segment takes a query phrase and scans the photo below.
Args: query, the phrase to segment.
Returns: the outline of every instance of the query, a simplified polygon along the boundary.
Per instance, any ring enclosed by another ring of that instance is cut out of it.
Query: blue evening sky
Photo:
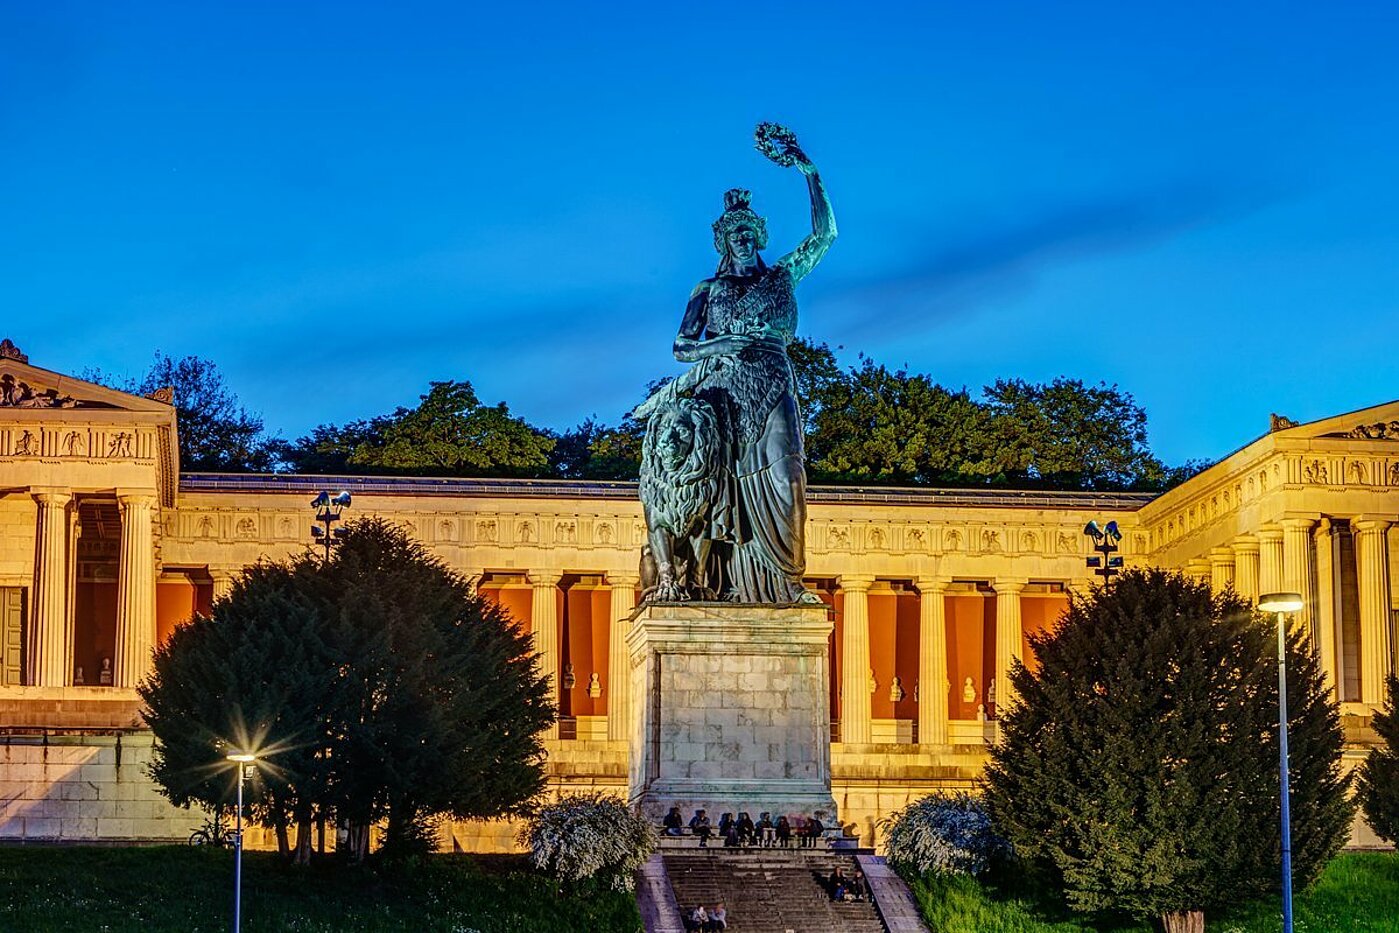
[[[1264,431],[1270,410],[1307,420],[1399,398],[1399,3],[1367,3],[646,3],[64,3],[14,0],[0,11],[0,329],[47,369],[140,374],[156,350],[214,358],[244,403],[284,436],[414,403],[432,379],[465,379],[535,423],[562,429],[591,414],[614,423],[650,380],[678,370],[668,350],[690,288],[714,266],[710,227],[727,186],[749,186],[772,231],[771,257],[796,244],[809,222],[801,176],[768,163],[750,147],[753,124],[767,118],[792,125],[822,170],[837,209],[841,239],[801,290],[801,333],[843,348],[974,389],[1001,376],[1115,381],[1148,409],[1154,449],[1168,461],[1221,456]]]

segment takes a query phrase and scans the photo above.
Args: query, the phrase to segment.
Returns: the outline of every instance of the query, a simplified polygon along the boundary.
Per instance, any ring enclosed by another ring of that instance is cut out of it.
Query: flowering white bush
[[[566,881],[578,881],[596,876],[613,890],[633,890],[633,872],[647,860],[657,845],[656,829],[618,798],[602,794],[563,796],[558,802],[539,809],[521,833],[521,843],[529,847],[531,860],[535,867]]]
[[[885,845],[889,862],[899,869],[919,875],[935,872],[977,875],[983,872],[994,858],[1009,855],[1009,843],[995,832],[985,808],[979,798],[965,792],[952,794],[936,793],[915,802],[891,815],[884,823],[886,827]]]

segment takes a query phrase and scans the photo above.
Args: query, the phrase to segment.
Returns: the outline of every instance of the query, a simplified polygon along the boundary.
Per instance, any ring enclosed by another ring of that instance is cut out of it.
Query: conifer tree
[[[257,751],[262,759],[248,795],[253,821],[277,828],[280,847],[289,853],[288,827],[297,827],[296,862],[309,861],[312,822],[323,817],[349,821],[355,858],[367,855],[368,826],[387,819],[386,849],[407,852],[430,847],[433,821],[440,817],[489,818],[518,812],[543,786],[543,752],[538,735],[556,715],[526,637],[505,615],[400,528],[378,518],[351,521],[328,564],[311,555],[247,567],[229,595],[215,603],[211,617],[198,617],[177,629],[156,654],[153,674],[140,688],[157,742],[151,774],[172,803],[228,804],[236,787],[236,771],[223,756],[232,751]]]
[[[1276,629],[1232,592],[1212,594],[1208,586],[1173,572],[1129,569],[1107,587],[1076,597],[1056,627],[1029,640],[1041,666],[1033,673],[1018,662],[1010,675],[1020,699],[1001,721],[1003,733],[986,774],[987,800],[995,823],[1023,859],[1060,885],[1070,908],[1083,912],[1119,911],[1141,918],[1158,917],[1168,931],[1203,930],[1204,911],[1276,890],[1280,876]],[[1328,698],[1315,656],[1294,629],[1287,643],[1293,877],[1300,888],[1313,881],[1346,837],[1352,811],[1339,768],[1342,737],[1336,708]]]
[[[1392,674],[1387,678],[1386,697],[1384,708],[1373,716],[1371,725],[1382,743],[1370,752],[1359,770],[1357,795],[1366,821],[1379,837],[1391,843],[1399,843],[1399,678]]]

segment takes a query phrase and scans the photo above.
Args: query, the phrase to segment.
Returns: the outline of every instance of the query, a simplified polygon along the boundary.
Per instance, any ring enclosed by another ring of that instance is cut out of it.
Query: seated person
[[[707,847],[707,842],[711,834],[711,825],[704,809],[698,809],[689,824],[692,831],[699,839],[699,843],[700,847]]]
[[[863,901],[868,894],[868,890],[867,883],[862,871],[857,867],[850,881],[849,890],[852,899],[858,901]]]
[[[734,822],[734,815],[730,812],[726,812],[721,815],[718,827],[718,832],[721,837],[728,837],[731,826]]]
[[[826,886],[827,892],[832,901],[845,901],[849,888],[849,881],[845,876],[841,867],[837,866],[828,878]]]
[[[708,913],[708,924],[706,928],[711,933],[725,933],[727,926],[727,917],[724,902],[720,901]]]
[[[670,836],[678,836],[682,835],[683,831],[682,815],[678,806],[672,806],[663,821],[663,826],[664,834]]]
[[[704,933],[708,928],[709,917],[706,910],[702,904],[695,907],[685,919],[685,924],[687,933]]]
[[[740,844],[740,838],[737,821],[730,821],[728,831],[724,838],[724,847],[738,847]]]
[[[737,824],[737,830],[740,844],[745,846],[752,845],[755,839],[756,833],[756,828],[750,816],[745,810],[739,813]]]
[[[784,814],[779,816],[775,828],[775,835],[778,842],[782,848],[789,848],[792,834],[792,828],[787,816]]]
[[[775,828],[769,812],[762,812],[756,826],[756,830],[759,840],[764,848],[772,846],[775,839]]]

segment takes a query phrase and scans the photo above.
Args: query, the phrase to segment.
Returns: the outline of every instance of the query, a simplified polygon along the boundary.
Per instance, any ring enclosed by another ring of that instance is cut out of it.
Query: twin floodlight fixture
[[[1123,565],[1122,557],[1113,555],[1119,550],[1118,544],[1123,537],[1115,520],[1101,527],[1094,521],[1088,521],[1083,533],[1094,541],[1093,549],[1100,555],[1086,558],[1086,566],[1102,577],[1105,583],[1110,581],[1112,576],[1121,572]]]
[[[345,535],[345,530],[340,528],[330,530],[333,524],[341,519],[341,511],[352,504],[351,492],[343,491],[333,495],[328,491],[321,491],[309,504],[318,511],[315,520],[322,525],[313,525],[311,532],[314,539],[321,542],[328,537],[340,538]]]

